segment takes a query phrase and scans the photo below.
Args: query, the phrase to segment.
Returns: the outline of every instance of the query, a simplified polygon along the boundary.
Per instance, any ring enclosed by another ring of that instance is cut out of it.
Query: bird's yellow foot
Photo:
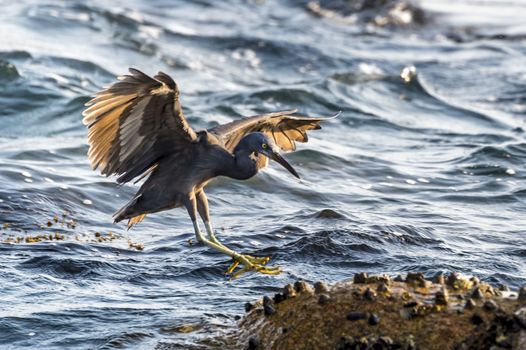
[[[264,265],[265,265],[270,261],[270,257],[255,257],[248,255],[244,255],[244,256],[247,260],[253,264]]]
[[[252,266],[246,266],[240,270],[235,273],[231,275],[230,279],[232,280],[238,278],[245,273],[253,271],[265,274],[272,275],[276,275],[281,274],[282,270],[279,266],[273,267],[269,267],[254,265]]]
[[[232,273],[239,265],[241,263],[245,266],[247,261],[250,265],[257,265],[259,266],[264,265],[268,263],[270,259],[270,257],[255,257],[248,255],[239,255],[239,259],[238,257],[233,258],[233,262],[227,270],[226,274],[232,274]]]
[[[239,277],[243,274],[247,272],[253,271],[265,274],[277,275],[283,271],[280,267],[270,267],[262,266],[269,262],[270,258],[268,257],[255,257],[248,255],[242,255],[240,254],[233,257],[233,262],[228,269],[226,273],[227,275],[231,275],[231,279],[235,279]],[[233,273],[240,263],[245,267],[233,274]]]

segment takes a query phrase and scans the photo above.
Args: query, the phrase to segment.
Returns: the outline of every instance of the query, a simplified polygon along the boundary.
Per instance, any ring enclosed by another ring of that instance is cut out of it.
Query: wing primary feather
[[[295,150],[296,146],[295,141],[304,142],[308,141],[307,130],[316,130],[321,128],[319,123],[339,116],[341,112],[337,113],[331,117],[327,118],[316,118],[292,115],[298,111],[296,109],[284,111],[275,112],[249,117],[234,121],[223,125],[219,125],[207,130],[218,137],[229,151],[233,151],[241,139],[249,133],[258,131],[272,135],[273,140],[282,150],[286,151]]]
[[[149,170],[162,157],[169,154],[174,155],[192,146],[196,134],[186,121],[178,100],[179,95],[175,81],[166,73],[160,72],[153,78],[134,68],[129,68],[129,74],[120,76],[118,81],[96,94],[94,98],[85,104],[87,108],[83,112],[83,122],[88,128],[88,142],[90,146],[88,153],[88,157],[93,168],[99,168],[102,174],[109,175],[115,174],[120,175],[118,181],[127,182]]]

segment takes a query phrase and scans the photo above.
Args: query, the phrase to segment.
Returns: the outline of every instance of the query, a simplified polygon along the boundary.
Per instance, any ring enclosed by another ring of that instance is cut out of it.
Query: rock
[[[250,337],[248,343],[247,350],[258,350],[260,347],[260,343],[257,337]]]
[[[410,301],[404,304],[403,305],[404,308],[411,308],[416,306],[420,304],[418,302],[413,300],[414,301]]]
[[[471,294],[471,298],[474,299],[480,299],[484,298],[484,295],[478,286],[474,288]]]
[[[389,346],[393,345],[393,341],[390,337],[386,336],[382,336],[378,338],[378,343],[385,346]]]
[[[471,322],[475,325],[479,325],[483,323],[484,323],[484,321],[482,317],[478,313],[474,313],[470,319]]]
[[[321,294],[318,299],[318,304],[323,305],[327,304],[330,300],[331,299],[329,295],[327,294]]]
[[[501,297],[496,297],[497,290],[483,283],[473,286],[474,280],[453,277],[452,288],[447,284],[436,284],[426,280],[426,289],[415,289],[415,285],[390,280],[389,293],[380,292],[388,286],[383,276],[367,276],[365,283],[355,284],[348,280],[321,289],[316,283],[317,294],[307,294],[297,291],[290,285],[277,295],[264,298],[263,306],[246,313],[238,323],[240,339],[228,344],[247,344],[251,336],[257,337],[259,349],[274,348],[278,343],[281,350],[310,349],[365,349],[369,350],[406,349],[454,349],[458,350],[516,348],[521,342],[520,334],[526,334],[526,305],[521,305],[517,299],[506,293]],[[416,274],[408,279],[417,285],[423,275]],[[479,296],[479,301],[472,300],[472,293]],[[276,304],[282,298],[280,294],[288,300]],[[458,288],[467,285],[471,288]],[[291,294],[297,297],[289,298]]]
[[[287,299],[284,294],[280,293],[276,293],[274,296],[274,302],[277,304]]]
[[[448,286],[454,289],[461,289],[466,288],[467,283],[466,279],[460,276],[461,275],[453,271],[448,277],[446,281],[447,286]]]
[[[267,317],[268,316],[272,315],[276,313],[276,309],[271,305],[264,305],[264,313]]]
[[[387,284],[383,282],[380,282],[377,287],[377,292],[390,292],[390,290]]]
[[[370,315],[368,321],[369,325],[374,326],[379,324],[380,322],[380,317],[374,313]]]
[[[353,339],[352,339],[348,337],[342,337],[339,342],[337,348],[337,350],[349,350],[352,348],[353,344]]]
[[[420,302],[412,302],[404,304],[404,308],[399,311],[401,317],[406,320],[410,320],[422,315],[428,313],[429,309],[426,305]]]
[[[509,286],[508,286],[504,284],[500,284],[498,288],[499,290],[500,291],[509,292],[510,290]]]
[[[306,282],[301,280],[294,282],[294,288],[296,292],[301,293],[311,293],[313,292],[311,286]]]
[[[526,286],[522,286],[519,290],[518,298],[519,302],[524,303],[526,303]]]
[[[526,333],[525,331],[521,331],[517,341],[516,344],[516,348],[519,349],[526,349]]]
[[[445,276],[441,273],[437,275],[433,278],[433,283],[442,284],[442,285],[445,284]]]
[[[371,288],[367,288],[364,293],[363,296],[366,300],[373,301],[375,300],[377,295],[376,294]]]
[[[401,275],[397,275],[394,279],[395,282],[403,282],[404,280],[404,279]]]
[[[364,312],[350,312],[347,316],[347,320],[351,321],[355,321],[362,320],[367,318],[367,314]]]
[[[524,329],[526,329],[526,307],[522,307],[514,313],[514,317],[517,323]]]
[[[328,290],[327,286],[322,282],[319,281],[314,284],[314,289],[316,294],[319,294],[327,292]]]
[[[20,75],[15,65],[7,61],[1,60],[0,61],[0,83],[4,83],[12,81],[17,79]]]
[[[446,288],[441,288],[435,295],[435,304],[438,305],[447,305],[448,303],[448,293]]]
[[[283,290],[283,294],[287,299],[296,297],[296,292],[294,288],[291,284],[287,284],[284,288]]]
[[[245,305],[245,312],[247,312],[251,311],[254,307],[254,305],[252,303],[248,302],[246,302]]]
[[[369,284],[376,283],[382,283],[391,284],[391,278],[387,275],[378,275],[376,276],[368,276],[365,283]]]
[[[265,296],[263,299],[263,305],[264,313],[267,317],[276,313],[276,310],[272,301],[268,296]]]
[[[502,296],[502,294],[500,290],[494,288],[488,284],[480,283],[478,286],[485,295],[486,297],[497,296]]]
[[[353,283],[357,284],[361,284],[366,283],[368,276],[369,275],[365,272],[363,272],[355,274],[353,279]]]
[[[490,286],[486,284],[480,284],[475,286],[472,290],[472,292],[471,297],[475,299],[489,298],[490,297],[503,295],[500,291],[496,290]]]
[[[406,283],[419,287],[426,287],[426,281],[424,276],[422,273],[418,272],[419,273],[408,273],[405,280]]]
[[[471,310],[475,308],[476,306],[476,302],[471,298],[467,299],[467,300],[465,304],[465,309]]]
[[[498,309],[498,307],[497,303],[493,300],[486,300],[483,305],[483,309],[486,311],[494,311]]]
[[[361,337],[357,339],[355,339],[354,344],[356,347],[357,345],[357,349],[367,349],[369,342],[367,338],[365,337]]]
[[[415,350],[416,348],[416,346],[414,341],[411,337],[406,340],[406,344],[405,349],[410,350]]]
[[[512,347],[512,345],[507,336],[500,336],[495,339],[495,341],[496,345],[500,348],[507,349],[511,349]]]

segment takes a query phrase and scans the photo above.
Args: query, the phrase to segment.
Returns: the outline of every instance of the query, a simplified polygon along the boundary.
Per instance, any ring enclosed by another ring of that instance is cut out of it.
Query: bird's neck
[[[224,163],[225,165],[222,170],[223,170],[221,175],[227,176],[236,179],[241,180],[245,180],[250,178],[255,175],[258,171],[257,166],[255,159],[250,155],[253,153],[246,150],[238,150],[234,155],[229,161]]]

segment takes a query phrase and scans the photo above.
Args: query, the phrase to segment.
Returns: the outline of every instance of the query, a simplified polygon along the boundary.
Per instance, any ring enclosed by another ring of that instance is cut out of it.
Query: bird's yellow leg
[[[205,221],[204,223],[206,228],[208,239],[211,242],[223,247],[229,249],[225,246],[217,239],[209,221]],[[256,257],[249,255],[243,255],[245,259],[252,263],[253,264],[263,265],[267,264],[270,260],[270,257]],[[233,261],[235,262],[231,265],[227,271],[227,274],[229,274],[236,268],[239,263],[234,266],[233,265],[237,262]]]
[[[210,223],[210,217],[208,207],[208,200],[203,190],[201,189],[192,196],[190,195],[187,199],[185,205],[194,224],[194,228],[196,233],[197,239],[201,242],[207,245],[232,257],[234,262],[227,271],[227,274],[232,274],[239,265],[240,264],[244,265],[244,268],[236,274],[236,277],[245,272],[250,271],[257,271],[263,273],[270,273],[274,274],[281,270],[278,268],[265,268],[261,265],[265,265],[271,259],[268,257],[255,257],[248,255],[242,255],[233,251],[221,243],[216,237]],[[207,238],[204,237],[199,230],[196,220],[196,211],[198,211],[205,225],[207,233]]]

